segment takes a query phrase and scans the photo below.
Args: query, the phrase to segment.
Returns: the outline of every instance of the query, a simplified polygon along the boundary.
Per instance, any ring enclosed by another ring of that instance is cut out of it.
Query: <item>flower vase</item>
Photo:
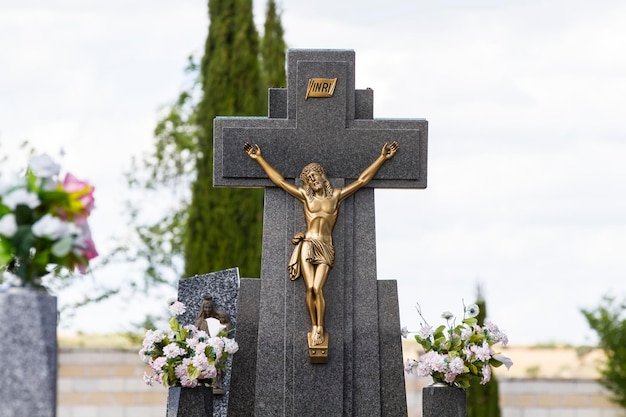
[[[7,361],[0,369],[0,417],[36,416],[41,417],[54,417],[56,413],[57,355],[57,298],[44,291],[31,287],[13,287],[0,292],[0,334],[2,338],[0,345],[0,357]]]
[[[466,417],[466,391],[461,388],[451,386],[445,383],[438,382],[423,388],[422,393],[422,401],[423,417]]]
[[[192,388],[188,388],[177,386],[169,388],[167,404],[167,417],[213,417],[213,393],[211,387],[203,386],[199,386]]]

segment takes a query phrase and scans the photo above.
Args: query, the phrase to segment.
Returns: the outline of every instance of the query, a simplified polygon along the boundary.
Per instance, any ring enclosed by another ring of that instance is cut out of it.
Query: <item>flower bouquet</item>
[[[139,352],[141,359],[149,366],[151,373],[144,373],[144,382],[151,386],[154,382],[161,383],[167,387],[179,386],[189,388],[200,386],[212,386],[219,370],[225,368],[228,358],[238,351],[238,345],[234,339],[228,338],[223,325],[215,318],[206,318],[209,331],[200,330],[193,325],[181,326],[176,316],[183,314],[186,309],[185,305],[179,301],[174,301],[169,306],[170,312],[175,315],[169,321],[170,328],[168,332],[160,330],[148,330],[143,341],[143,345]]]
[[[484,325],[480,326],[476,317],[479,313],[479,307],[474,304],[464,308],[464,317],[461,323],[456,326],[454,315],[448,311],[441,314],[447,323],[435,329],[427,324],[418,305],[417,309],[424,322],[415,336],[416,341],[423,347],[424,353],[417,359],[408,359],[405,363],[405,372],[410,373],[415,372],[419,377],[431,376],[435,383],[442,383],[461,388],[468,388],[472,379],[480,379],[481,385],[490,382],[493,367],[498,367],[504,364],[508,369],[513,364],[509,358],[494,351],[491,346],[500,342],[504,347],[508,342],[508,337],[496,325],[489,321],[485,321]],[[408,333],[404,327],[403,336]]]
[[[46,154],[31,158],[25,176],[17,178],[10,182],[0,181],[0,266],[17,278],[21,286],[41,286],[41,278],[50,273],[72,272],[76,268],[82,273],[86,272],[90,260],[98,255],[92,238],[87,220],[94,206],[94,187],[68,173],[60,180],[60,166]]]

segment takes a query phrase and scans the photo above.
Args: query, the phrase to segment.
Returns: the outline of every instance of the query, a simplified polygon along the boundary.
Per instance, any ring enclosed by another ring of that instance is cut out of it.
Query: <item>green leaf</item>
[[[197,379],[200,375],[201,373],[199,369],[198,369],[192,365],[188,365],[187,371],[189,375],[190,379]]]
[[[503,365],[503,363],[495,359],[491,358],[489,361],[489,364],[494,367],[499,367]]]
[[[469,368],[470,372],[476,375],[478,374],[478,368],[473,364],[469,364]]]
[[[172,317],[169,321],[170,329],[175,332],[179,332],[178,331],[180,327],[178,320],[177,321],[176,317]]]
[[[463,320],[463,323],[467,324],[471,326],[472,326],[478,323],[478,322],[477,318],[473,317],[475,318],[467,318]]]

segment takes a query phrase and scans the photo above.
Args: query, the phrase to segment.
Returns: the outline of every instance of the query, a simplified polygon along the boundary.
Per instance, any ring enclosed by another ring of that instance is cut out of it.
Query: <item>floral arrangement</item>
[[[464,317],[461,324],[456,325],[454,315],[448,311],[441,314],[447,323],[435,329],[427,324],[418,305],[417,310],[424,323],[415,336],[416,341],[422,346],[425,352],[417,359],[408,359],[405,363],[405,370],[408,374],[414,372],[419,376],[431,376],[435,383],[442,383],[461,388],[468,388],[472,379],[480,379],[481,385],[490,382],[493,367],[498,367],[504,364],[508,369],[512,364],[511,360],[492,349],[493,344],[500,343],[505,347],[508,342],[508,337],[496,325],[489,321],[485,321],[482,327],[478,323],[479,306],[474,304],[464,308]],[[403,327],[403,336],[407,337],[408,331]]]
[[[176,316],[183,314],[186,310],[185,305],[179,301],[174,301],[169,303],[170,312],[175,315],[169,321],[170,331],[154,330],[147,330],[139,355],[151,371],[151,374],[145,373],[143,379],[146,384],[151,385],[155,382],[161,383],[165,386],[179,386],[191,388],[201,385],[211,386],[217,376],[219,370],[224,369],[227,359],[238,351],[238,345],[234,339],[228,338],[223,325],[215,318],[206,319],[209,329],[208,333],[192,325],[181,326]]]
[[[94,187],[67,172],[62,181],[59,175],[61,167],[46,154],[31,158],[25,175],[16,179],[12,182],[0,182],[0,267],[16,276],[22,286],[40,286],[42,277],[52,272],[57,274],[64,270],[71,272],[76,269],[85,274],[90,260],[98,255],[91,234],[87,220],[94,206]]]

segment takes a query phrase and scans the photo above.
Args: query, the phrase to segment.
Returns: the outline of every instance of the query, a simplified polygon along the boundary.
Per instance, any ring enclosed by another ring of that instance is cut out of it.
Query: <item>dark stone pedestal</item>
[[[0,357],[4,362],[0,369],[0,417],[56,417],[57,348],[56,330],[57,322],[57,298],[44,291],[30,288],[12,288],[5,292],[0,293]]]
[[[199,386],[194,388],[172,387],[169,388],[167,405],[167,417],[213,417],[213,393],[211,387]]]
[[[464,389],[449,386],[446,384],[434,384],[423,388],[422,396],[423,402],[423,417],[466,417],[466,393]]]

